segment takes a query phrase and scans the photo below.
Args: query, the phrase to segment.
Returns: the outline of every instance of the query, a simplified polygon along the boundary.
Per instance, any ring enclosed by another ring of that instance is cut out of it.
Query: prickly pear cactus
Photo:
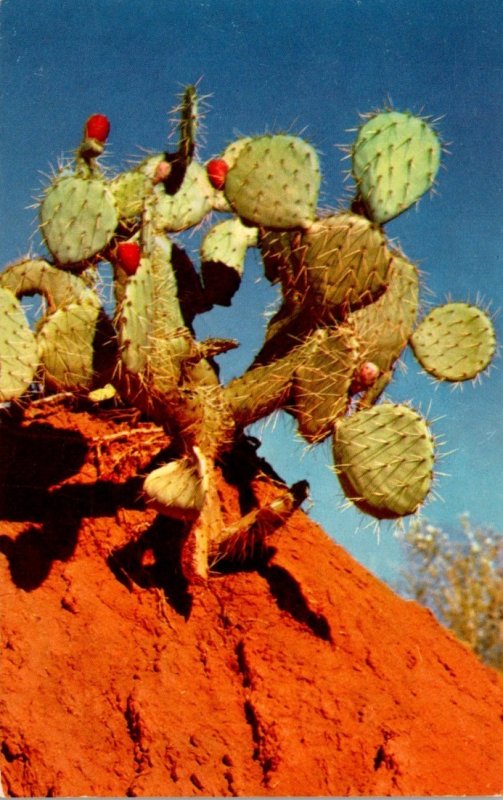
[[[440,164],[441,148],[439,137],[427,121],[407,113],[386,111],[372,115],[360,129],[352,149],[353,175],[361,198],[372,220],[379,223],[388,221],[407,209],[432,187]]]
[[[236,520],[230,519],[218,493],[218,478],[225,465],[245,457],[258,464],[245,433],[249,424],[282,410],[294,419],[300,435],[311,445],[331,437],[335,471],[349,502],[378,519],[394,519],[414,513],[430,495],[437,450],[427,421],[409,405],[379,401],[404,350],[409,344],[422,367],[439,381],[473,380],[490,365],[496,349],[493,322],[484,310],[460,301],[432,309],[418,324],[421,279],[413,261],[391,245],[382,225],[416,203],[434,185],[441,157],[440,137],[428,120],[391,109],[372,114],[360,127],[350,151],[356,193],[350,207],[336,212],[317,209],[322,171],[316,149],[299,137],[280,133],[239,138],[206,162],[197,159],[200,99],[193,85],[183,92],[179,109],[177,149],[150,155],[126,171],[105,178],[99,163],[110,131],[110,121],[100,113],[88,118],[73,166],[60,170],[45,191],[39,209],[40,230],[49,254],[11,264],[0,277],[1,346],[0,401],[21,407],[30,402],[32,387],[47,394],[61,390],[97,404],[113,400],[161,424],[171,438],[173,459],[153,469],[143,481],[144,502],[160,515],[178,520],[185,530],[180,565],[188,581],[206,580],[212,566],[228,552],[252,553],[258,537],[281,526],[306,497],[306,482],[282,490],[276,499]],[[265,278],[280,289],[279,304],[265,331],[264,342],[247,370],[224,385],[219,378],[218,358],[239,343],[228,338],[195,339],[193,320],[216,304],[228,306],[239,289],[251,248],[262,262]],[[172,235],[203,225],[199,270]],[[19,300],[32,294],[41,296],[43,310],[31,328]],[[114,304],[101,293],[101,264],[112,265]]]

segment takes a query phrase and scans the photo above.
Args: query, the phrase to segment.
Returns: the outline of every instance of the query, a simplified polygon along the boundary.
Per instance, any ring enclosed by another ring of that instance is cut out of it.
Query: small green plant
[[[448,535],[441,529],[422,519],[412,520],[402,539],[406,565],[403,575],[403,593],[431,609],[440,621],[471,647],[481,660],[499,670],[503,670],[503,537],[488,529],[473,526],[468,516],[460,517],[460,525],[454,535]]]
[[[6,268],[0,279],[0,300],[2,304],[0,400],[21,405],[29,400],[34,381],[46,392],[63,391],[96,401],[115,393],[116,401],[134,407],[166,429],[177,453],[175,460],[149,473],[144,484],[145,500],[166,516],[185,521],[187,532],[181,565],[188,580],[202,580],[229,540],[247,538],[251,519],[245,515],[241,525],[227,525],[217,490],[217,471],[244,439],[247,426],[280,409],[295,417],[301,436],[312,445],[332,436],[335,471],[348,498],[363,511],[383,520],[414,514],[430,493],[436,456],[435,443],[426,420],[408,405],[378,402],[404,349],[409,343],[422,366],[438,380],[459,381],[475,377],[488,367],[495,351],[494,329],[487,313],[464,303],[446,303],[419,323],[419,270],[388,240],[382,224],[404,212],[434,185],[442,154],[440,138],[431,122],[406,112],[384,110],[365,118],[349,151],[355,190],[349,209],[322,211],[317,206],[322,173],[316,150],[300,137],[280,134],[238,138],[205,165],[195,159],[200,106],[195,87],[188,86],[179,105],[179,148],[148,156],[132,169],[110,176],[99,163],[111,128],[105,115],[89,117],[73,163],[63,165],[46,188],[39,206],[40,231],[49,255],[45,258],[26,258]],[[239,343],[224,337],[197,341],[191,323],[215,304],[228,306],[239,287],[250,247],[260,252],[266,278],[281,291],[280,303],[265,332],[265,340],[246,373],[223,385],[215,360]],[[200,225],[214,214],[224,215],[201,239],[199,271],[176,240],[176,234]],[[257,518],[281,520],[301,503],[306,493],[303,482]],[[19,300],[35,293],[45,298],[45,311],[31,332]],[[112,265],[115,305],[111,313],[99,292],[101,264]]]

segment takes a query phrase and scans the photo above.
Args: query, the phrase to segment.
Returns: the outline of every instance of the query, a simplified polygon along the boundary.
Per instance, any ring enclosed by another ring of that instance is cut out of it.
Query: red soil
[[[158,429],[130,420],[121,421],[44,407],[30,411],[19,434],[4,433],[1,441],[0,568],[2,572],[1,773],[7,795],[151,795],[372,795],[491,794],[503,792],[503,681],[416,604],[399,598],[352,559],[300,511],[270,538],[253,566],[225,566],[204,585],[188,591],[177,564],[181,530],[140,507],[138,477],[166,442]],[[239,506],[238,488],[221,481],[222,497],[233,514]],[[257,499],[275,492],[271,479],[258,476],[253,485]]]

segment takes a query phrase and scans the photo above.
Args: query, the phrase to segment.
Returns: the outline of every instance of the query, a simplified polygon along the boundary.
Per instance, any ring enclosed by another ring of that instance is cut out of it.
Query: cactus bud
[[[130,276],[135,274],[140,263],[141,257],[141,249],[138,243],[134,241],[132,241],[118,243],[116,251],[118,263],[126,273]]]
[[[152,181],[154,185],[164,182],[169,176],[172,170],[171,164],[167,160],[162,160],[157,164]]]
[[[373,361],[365,361],[356,369],[350,391],[352,395],[360,392],[373,386],[380,374],[380,369]]]
[[[207,163],[206,168],[209,180],[213,187],[218,190],[222,190],[225,184],[225,180],[229,167],[229,166],[225,160],[216,158],[211,160]]]
[[[84,139],[95,139],[102,143],[103,143],[107,140],[110,130],[110,121],[104,114],[93,114],[86,120],[84,131]]]

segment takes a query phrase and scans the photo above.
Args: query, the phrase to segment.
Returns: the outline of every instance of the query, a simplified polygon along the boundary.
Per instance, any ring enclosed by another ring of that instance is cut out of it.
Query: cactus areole
[[[407,404],[381,402],[401,353],[409,344],[422,366],[438,380],[460,381],[475,378],[490,365],[496,346],[493,323],[484,311],[462,302],[441,305],[418,324],[419,274],[412,261],[390,244],[382,224],[405,211],[433,186],[442,154],[439,135],[425,118],[389,110],[373,114],[361,125],[351,149],[354,196],[346,211],[319,211],[320,159],[313,145],[296,136],[279,133],[238,139],[205,164],[197,159],[198,99],[195,87],[189,85],[180,102],[178,151],[161,151],[113,176],[102,172],[99,161],[111,128],[107,117],[97,113],[88,118],[72,169],[65,165],[46,188],[39,209],[40,232],[49,253],[10,264],[0,276],[1,326],[0,401],[22,409],[33,397],[60,391],[92,404],[111,403],[162,425],[171,442],[170,454],[142,475],[144,506],[183,527],[180,566],[188,582],[205,581],[211,568],[230,554],[253,552],[255,541],[281,526],[306,498],[306,489],[284,487],[270,502],[235,517],[222,507],[217,485],[227,464],[260,464],[245,429],[273,412],[284,411],[294,419],[300,434],[310,444],[331,438],[335,473],[348,500],[366,514],[391,519],[414,513],[430,495],[436,459],[435,441],[426,419]],[[197,341],[191,323],[215,304],[229,305],[240,286],[250,249],[257,251],[266,279],[280,288],[281,300],[266,329],[264,343],[247,370],[224,385],[219,378],[217,359],[240,343],[222,336]],[[217,215],[217,221],[204,227],[198,268],[172,237]],[[32,331],[20,300],[38,293],[45,298],[44,309]],[[112,265],[114,304],[102,289],[101,264]]]

